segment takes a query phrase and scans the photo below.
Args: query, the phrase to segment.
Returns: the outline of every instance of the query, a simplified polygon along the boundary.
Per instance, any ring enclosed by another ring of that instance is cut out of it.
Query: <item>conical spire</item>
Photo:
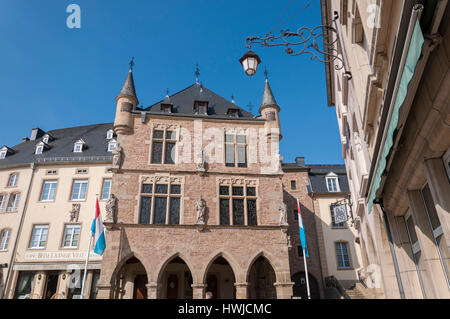
[[[136,93],[133,75],[133,68],[134,64],[133,59],[130,63],[130,68],[125,82],[120,92],[118,97],[122,96],[122,95],[134,97],[136,100],[138,105],[138,99]]]
[[[261,105],[261,108],[268,106],[278,106],[276,102],[273,94],[271,89],[267,78],[266,77],[265,84],[265,85],[263,97]]]

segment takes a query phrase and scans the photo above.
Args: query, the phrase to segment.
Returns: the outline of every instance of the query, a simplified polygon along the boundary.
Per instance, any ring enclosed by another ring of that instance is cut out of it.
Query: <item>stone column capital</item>
[[[234,286],[237,288],[245,288],[249,286],[249,283],[248,282],[245,282],[241,283],[234,283]]]
[[[202,289],[207,287],[207,286],[206,284],[198,283],[196,284],[191,284],[191,286],[194,290],[195,288]]]

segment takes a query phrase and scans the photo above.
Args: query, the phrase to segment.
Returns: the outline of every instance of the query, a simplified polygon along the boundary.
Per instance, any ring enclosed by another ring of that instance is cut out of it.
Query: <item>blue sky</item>
[[[246,51],[244,44],[246,36],[266,34],[275,24],[289,1],[181,0],[150,1],[134,0],[120,1],[78,0],[13,1],[0,2],[0,33],[2,40],[0,55],[0,107],[1,111],[0,144],[11,146],[21,143],[21,138],[30,135],[31,128],[38,127],[47,130],[114,121],[115,99],[126,77],[131,56],[136,57],[134,73],[137,93],[142,105],[148,106],[164,98],[167,88],[172,94],[194,83],[195,63],[199,64],[203,85],[229,100],[234,95],[236,103],[245,109],[251,101],[255,114],[260,106],[264,85],[264,65],[268,67],[270,84],[281,110],[280,115],[282,130],[281,152],[285,161],[294,161],[296,156],[304,156],[309,164],[343,163],[335,109],[327,106],[324,65],[305,56],[292,57],[284,53],[282,48],[252,47],[262,60],[262,64],[256,75],[251,78],[245,75],[238,60]],[[301,26],[313,27],[321,24],[319,0],[315,0],[312,6],[289,21],[285,27],[294,30]],[[81,29],[68,29],[66,8],[71,2],[81,6]],[[310,0],[293,1],[282,22],[302,9]]]

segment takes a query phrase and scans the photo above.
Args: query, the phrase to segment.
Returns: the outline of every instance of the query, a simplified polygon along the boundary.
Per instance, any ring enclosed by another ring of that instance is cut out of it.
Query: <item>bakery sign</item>
[[[50,252],[44,251],[46,252],[29,252],[25,253],[24,258],[26,260],[40,261],[57,260],[86,260],[87,251],[64,251]],[[89,258],[96,259],[100,259],[102,257],[92,252],[90,252]]]

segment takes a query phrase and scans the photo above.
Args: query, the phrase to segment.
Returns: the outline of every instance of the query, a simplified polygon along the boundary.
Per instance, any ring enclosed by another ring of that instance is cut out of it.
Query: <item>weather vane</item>
[[[134,62],[134,58],[133,56],[129,64],[130,66],[130,70],[132,71],[135,64]]]
[[[199,79],[200,73],[199,66],[200,65],[196,64],[196,69],[195,73],[196,81],[197,85],[199,83]]]
[[[267,68],[265,65],[265,67],[264,72],[266,81],[268,78],[269,71],[268,73]]]

